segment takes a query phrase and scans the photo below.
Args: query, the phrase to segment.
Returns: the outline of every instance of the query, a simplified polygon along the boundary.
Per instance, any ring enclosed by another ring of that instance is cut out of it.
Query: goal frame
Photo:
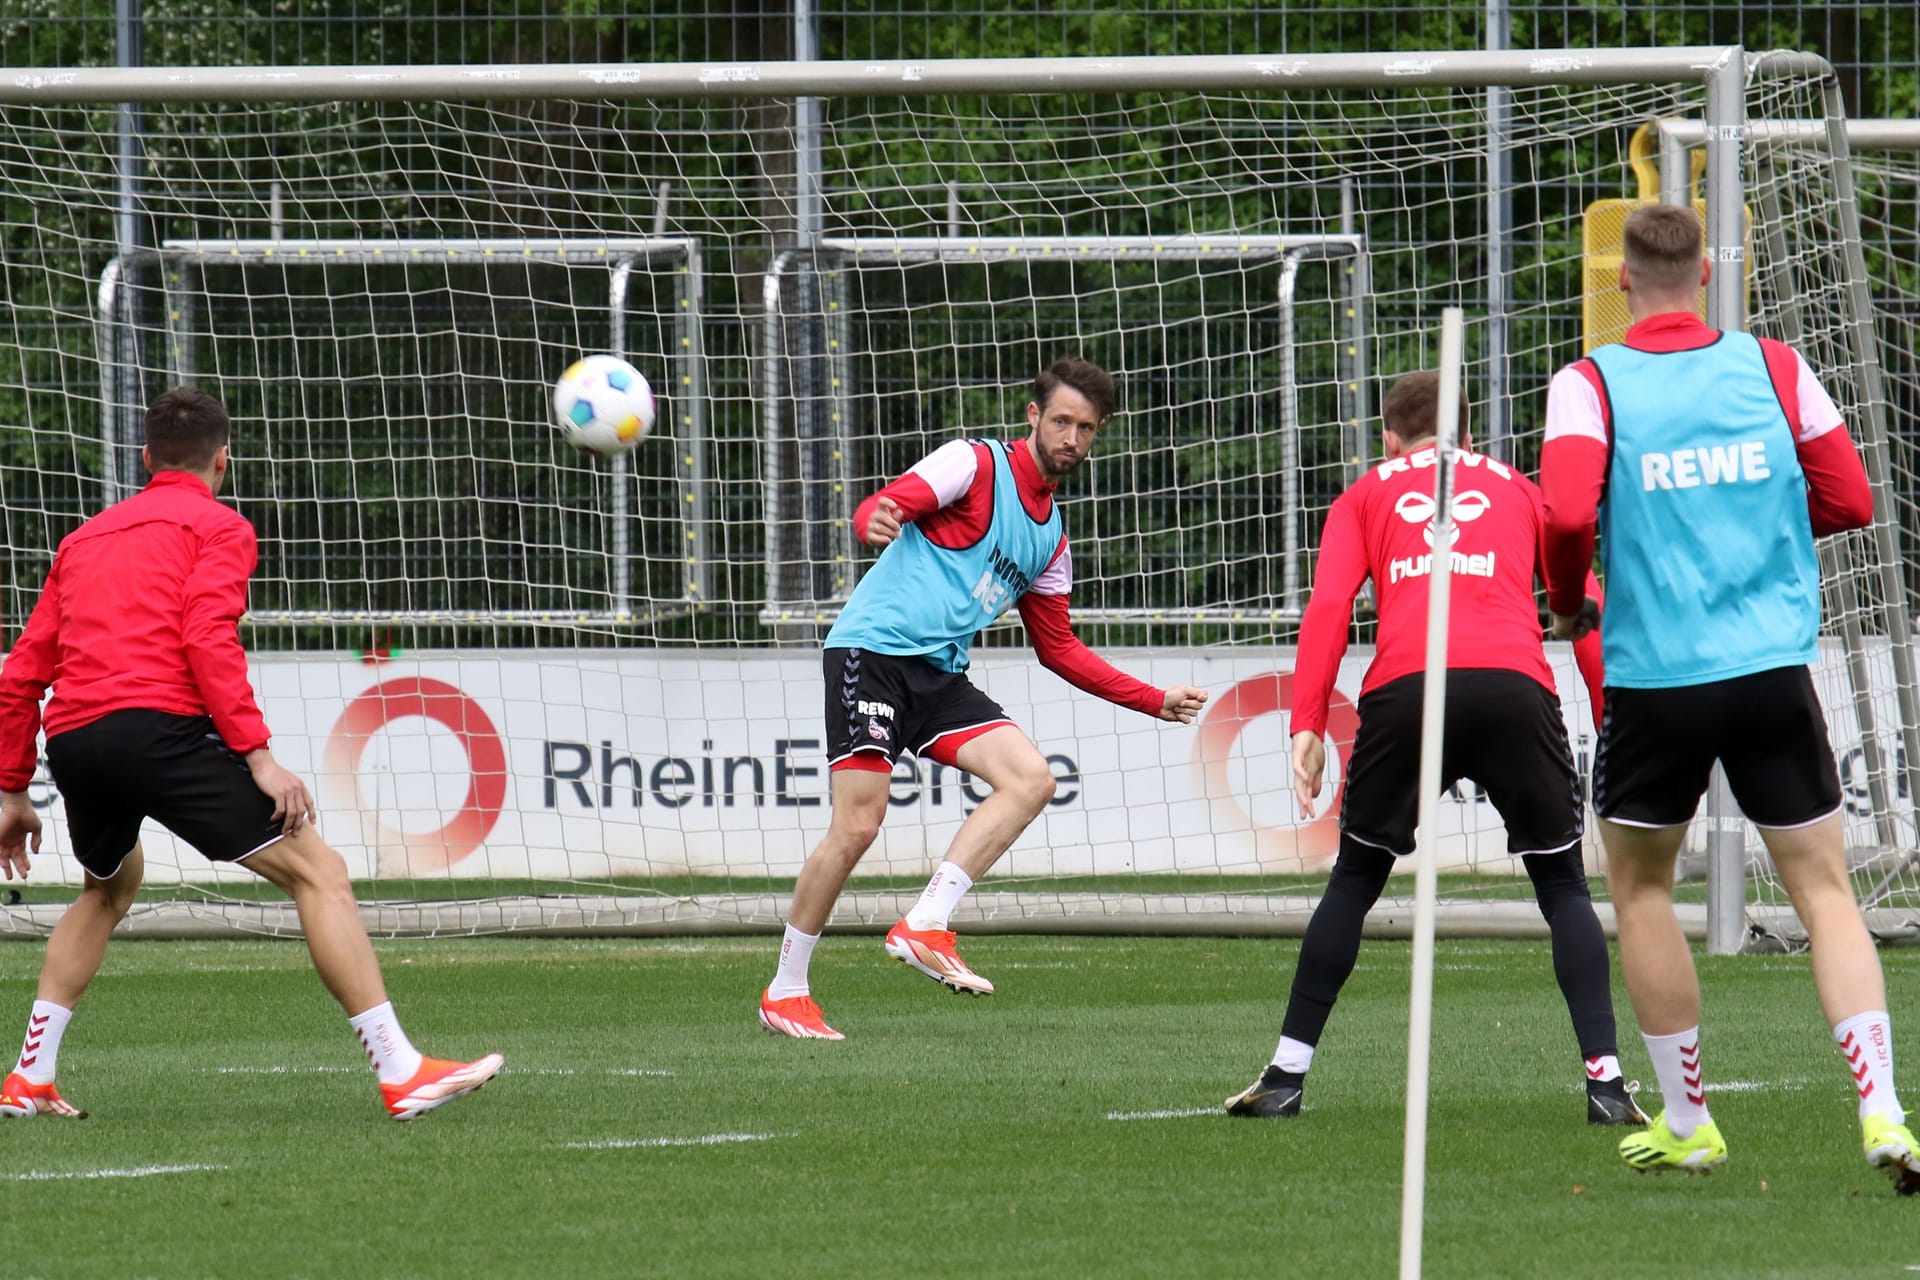
[[[1754,911],[1746,893],[1748,857],[1741,813],[1718,774],[1707,806],[1709,901],[1707,944],[1711,954],[1775,947],[1782,936],[1805,936],[1790,910]],[[1847,187],[1847,207],[1858,216],[1852,188],[1852,155],[1862,151],[1920,152],[1920,121],[1884,119],[1775,120],[1750,127],[1746,141],[1763,156],[1776,149],[1804,148],[1829,152],[1838,180]],[[1894,865],[1862,899],[1870,913],[1899,877],[1920,865],[1920,845],[1900,849],[1885,784],[1887,776],[1851,585],[1841,577],[1841,622],[1878,838]],[[1865,382],[1862,401],[1873,420],[1860,444],[1878,509],[1891,511],[1892,467],[1887,446],[1886,399],[1871,324],[1863,246],[1856,226],[1848,241],[1850,286],[1855,292],[1856,348],[1865,353],[1858,374]],[[1900,735],[1908,796],[1920,794],[1920,720],[1915,711],[1916,668],[1911,617],[1905,609],[1889,613],[1889,649],[1901,711]],[[1713,126],[1702,120],[1669,118],[1653,122],[1661,203],[1684,204],[1691,200],[1691,154],[1709,142]],[[1888,520],[1873,527],[1881,552],[1881,589],[1888,599],[1900,599],[1901,531]],[[1796,341],[1800,324],[1796,310],[1788,307],[1781,316],[1787,342]]]
[[[1876,499],[1885,503],[1890,492],[1879,364],[1866,319],[1870,315],[1838,82],[1825,59],[1806,53],[1749,54],[1739,45],[1620,50],[1450,51],[1342,54],[597,65],[0,69],[0,102],[31,105],[196,102],[391,102],[426,99],[473,102],[555,99],[796,99],[801,105],[796,131],[810,135],[810,112],[817,98],[997,93],[1061,95],[1328,89],[1378,91],[1578,85],[1691,84],[1705,91],[1701,141],[1706,151],[1706,252],[1720,268],[1707,289],[1707,320],[1720,327],[1739,328],[1743,320],[1744,198],[1742,150],[1749,142],[1744,92],[1749,78],[1792,75],[1820,81],[1854,293],[1855,393],[1869,420],[1862,424]],[[1136,892],[1095,899],[1076,917],[1021,899],[1041,896],[985,889],[970,901],[976,931],[1299,932],[1306,912],[1276,911],[1266,896],[1249,912],[1232,893],[1180,895],[1178,908]],[[777,896],[745,894],[737,903],[582,897],[572,932],[713,932],[775,928],[786,904]],[[491,904],[362,904],[372,924],[386,933],[486,932],[513,912],[507,900]],[[1542,933],[1536,911],[1489,903],[1446,904],[1439,930],[1451,934]],[[899,902],[893,894],[849,895],[835,927],[884,927]],[[799,242],[810,253],[833,248],[818,224],[818,192],[801,156]],[[221,904],[222,933],[284,932],[286,913],[263,907],[253,928],[229,922],[238,906]],[[0,907],[0,933],[44,933],[40,908]],[[1403,904],[1383,902],[1368,928],[1391,933]],[[1918,735],[1909,686],[1902,685],[1903,735]],[[1704,914],[1682,911],[1689,934],[1706,936]],[[1909,769],[1920,769],[1920,751],[1909,747]],[[1047,894],[1047,902],[1067,906],[1072,895]]]
[[[763,281],[765,341],[762,406],[767,448],[763,461],[767,498],[767,595],[760,620],[776,624],[830,625],[857,583],[853,575],[840,572],[829,599],[813,599],[786,590],[773,530],[783,522],[809,519],[804,495],[797,516],[788,513],[790,483],[823,488],[833,495],[833,503],[817,520],[826,543],[819,561],[843,566],[855,561],[847,460],[852,457],[853,392],[845,368],[848,316],[842,275],[869,262],[986,264],[1030,259],[1104,263],[1183,260],[1278,263],[1275,300],[1280,324],[1278,418],[1282,463],[1282,603],[1279,609],[1191,608],[1075,608],[1076,620],[1094,622],[1267,624],[1298,621],[1304,611],[1307,582],[1303,508],[1298,469],[1301,428],[1297,366],[1296,284],[1305,261],[1350,261],[1343,294],[1347,325],[1336,341],[1346,352],[1338,379],[1339,416],[1349,458],[1365,456],[1366,248],[1362,235],[1191,234],[1167,236],[949,236],[932,237],[825,236],[813,251],[785,250],[775,257]],[[826,277],[821,309],[829,329],[826,428],[810,401],[790,391],[788,325],[796,318],[784,304],[783,278],[806,267]],[[800,401],[801,444],[826,446],[825,474],[788,474],[783,462],[781,406],[790,399]]]
[[[101,422],[103,508],[139,487],[126,471],[136,456],[143,408],[129,393],[138,383],[126,358],[131,274],[147,264],[160,267],[173,375],[183,385],[195,385],[196,300],[203,298],[200,279],[205,266],[442,264],[487,265],[509,262],[568,264],[601,262],[608,268],[606,352],[624,357],[629,284],[636,265],[677,262],[673,408],[679,420],[672,454],[687,551],[683,598],[671,605],[635,608],[631,587],[631,521],[635,514],[630,457],[622,452],[609,460],[611,508],[608,512],[610,587],[608,610],[372,611],[286,610],[249,611],[247,619],[254,626],[293,627],[324,623],[358,626],[507,624],[629,626],[685,615],[712,597],[707,461],[702,246],[698,238],[657,236],[630,238],[182,239],[117,254],[100,272],[94,340],[100,364]]]

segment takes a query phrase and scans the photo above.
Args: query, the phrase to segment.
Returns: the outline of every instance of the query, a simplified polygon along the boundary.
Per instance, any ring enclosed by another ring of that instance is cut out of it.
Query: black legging
[[[1391,853],[1344,837],[1325,892],[1306,929],[1281,1034],[1311,1046],[1317,1044],[1340,993],[1357,960],[1365,917],[1384,889],[1394,862]],[[1594,912],[1578,844],[1562,852],[1525,855],[1522,859],[1551,936],[1555,976],[1565,999],[1583,1058],[1617,1053],[1617,1033],[1611,998],[1609,964],[1605,935]]]

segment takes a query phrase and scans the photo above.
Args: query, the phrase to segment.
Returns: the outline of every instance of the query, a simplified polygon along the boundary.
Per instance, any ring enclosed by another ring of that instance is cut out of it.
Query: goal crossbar
[[[1002,93],[1082,94],[1251,89],[1462,87],[1701,82],[1719,74],[1744,75],[1745,51],[1739,46],[1685,46],[1676,48],[1111,57],[1013,58],[654,64],[646,66],[551,64],[475,66],[340,66],[227,68],[0,68],[0,103],[395,101],[428,97],[466,102],[555,98],[743,98]],[[1831,76],[1830,63],[1811,53],[1770,54],[1764,72]]]

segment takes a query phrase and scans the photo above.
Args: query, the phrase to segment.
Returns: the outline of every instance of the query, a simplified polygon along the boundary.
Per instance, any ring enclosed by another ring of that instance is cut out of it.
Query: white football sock
[[[1858,1094],[1858,1115],[1862,1119],[1875,1114],[1884,1114],[1897,1124],[1904,1123],[1905,1115],[1895,1092],[1890,1017],[1886,1011],[1870,1010],[1845,1019],[1834,1028],[1834,1035],[1844,1054]]]
[[[943,930],[947,928],[952,911],[974,882],[955,864],[943,861],[933,874],[916,905],[905,917],[908,928],[916,930]]]
[[[419,1071],[423,1058],[411,1043],[401,1026],[390,1002],[385,1002],[350,1019],[350,1024],[361,1040],[382,1084],[402,1084],[409,1080]]]
[[[73,1010],[48,1001],[36,1000],[32,1006],[27,1032],[14,1070],[32,1084],[45,1085],[55,1082],[57,1059],[62,1038],[73,1015]]]
[[[1607,1054],[1584,1059],[1586,1078],[1593,1082],[1605,1082],[1618,1079],[1623,1075],[1617,1055]]]
[[[777,973],[767,990],[768,999],[777,1000],[810,994],[809,975],[810,958],[820,934],[806,934],[789,923],[785,929]]]
[[[1707,1108],[1699,1048],[1699,1030],[1697,1026],[1682,1033],[1660,1036],[1643,1033],[1661,1091],[1667,1127],[1676,1138],[1686,1139],[1711,1118]]]
[[[1283,1035],[1279,1041],[1271,1064],[1284,1072],[1303,1075],[1308,1072],[1316,1047]]]

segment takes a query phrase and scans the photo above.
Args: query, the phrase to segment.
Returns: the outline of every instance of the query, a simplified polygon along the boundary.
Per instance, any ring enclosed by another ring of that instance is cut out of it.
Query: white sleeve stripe
[[[951,504],[968,491],[977,475],[977,453],[973,443],[965,439],[957,439],[944,444],[912,466],[907,474],[918,475],[933,491],[941,508]]]
[[[1544,442],[1566,437],[1586,437],[1607,445],[1608,437],[1598,392],[1587,377],[1570,365],[1558,372],[1551,381],[1547,400]]]
[[[1844,419],[1803,356],[1795,350],[1797,370],[1796,394],[1799,402],[1800,420],[1799,443],[1805,443],[1814,440],[1843,425]]]

